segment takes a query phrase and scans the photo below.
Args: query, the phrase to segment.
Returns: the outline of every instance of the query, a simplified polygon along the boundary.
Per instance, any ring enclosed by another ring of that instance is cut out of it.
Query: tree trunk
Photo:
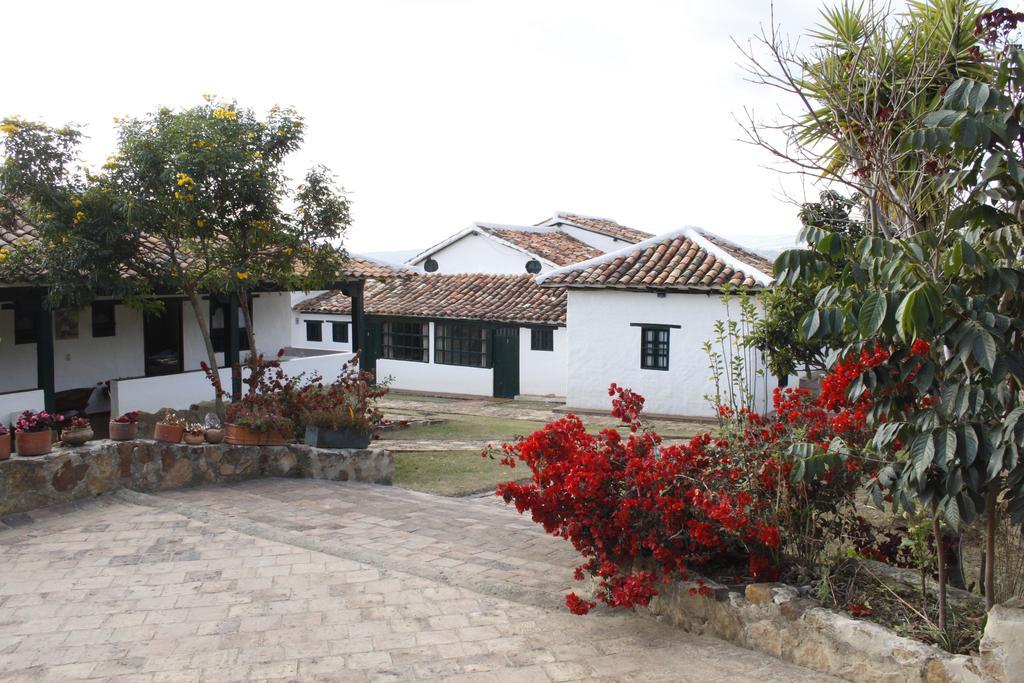
[[[947,591],[947,579],[946,560],[942,540],[941,526],[936,503],[933,507],[932,529],[936,550],[936,559],[938,574],[939,601],[938,608],[938,628],[944,635],[946,631]]]
[[[190,301],[206,349],[209,367],[214,376],[219,378],[219,369],[208,325],[201,311],[201,300],[197,291],[193,287],[184,290]],[[222,394],[222,388],[218,386],[215,390],[215,410],[222,421],[225,416]]]
[[[239,297],[240,307],[245,323],[246,333],[248,341],[249,351],[250,356],[256,356],[257,350],[253,325],[252,317],[250,309],[251,295],[247,290],[242,290]]]
[[[995,563],[996,559],[995,548],[996,531],[998,522],[997,501],[999,488],[997,479],[990,482],[986,497],[986,530],[984,560],[984,591],[986,611],[991,610],[995,603]]]

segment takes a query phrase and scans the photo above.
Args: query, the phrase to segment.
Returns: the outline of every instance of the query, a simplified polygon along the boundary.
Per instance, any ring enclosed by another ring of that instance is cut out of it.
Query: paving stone
[[[130,680],[137,681],[324,680],[356,681],[421,679],[527,681],[610,680],[691,680],[822,681],[831,679],[717,640],[695,636],[629,613],[604,611],[585,618],[570,616],[560,602],[577,558],[571,549],[497,502],[482,499],[450,500],[384,487],[291,480],[261,480],[241,485],[170,492],[154,497],[111,497],[33,516],[32,521],[0,531],[0,575],[6,592],[0,596],[0,681]],[[351,541],[373,538],[374,552]]]

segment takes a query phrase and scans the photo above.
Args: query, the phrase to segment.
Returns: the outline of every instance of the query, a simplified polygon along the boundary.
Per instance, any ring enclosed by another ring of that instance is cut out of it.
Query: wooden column
[[[54,333],[52,312],[45,301],[40,301],[37,316],[37,329],[38,339],[36,344],[37,358],[37,386],[44,391],[44,406],[47,411],[53,411],[55,407],[55,369],[54,346]]]
[[[239,300],[237,295],[233,293],[228,296],[228,308],[225,318],[225,365],[232,369],[232,396],[236,401],[241,395],[240,348],[239,319]],[[250,349],[250,353],[255,351]]]
[[[352,334],[351,338],[352,348],[354,352],[360,352],[363,348],[363,337],[365,328],[365,322],[364,299],[363,295],[364,289],[364,281],[352,284],[349,288],[349,295],[351,299],[352,309]],[[362,359],[361,358],[360,367],[366,369]]]

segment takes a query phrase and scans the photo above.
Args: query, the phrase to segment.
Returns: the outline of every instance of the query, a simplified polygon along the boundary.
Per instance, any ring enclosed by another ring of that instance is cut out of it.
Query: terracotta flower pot
[[[157,422],[154,428],[154,439],[160,441],[168,443],[177,443],[181,442],[184,431],[183,426]]]
[[[258,432],[247,427],[233,424],[225,424],[226,433],[225,438],[225,442],[232,445],[287,445],[287,439],[285,435],[275,431],[265,432]]]
[[[11,453],[11,437],[9,433],[0,435],[0,460],[8,459]]]
[[[207,442],[213,444],[219,444],[224,440],[225,436],[224,428],[210,428],[205,431],[205,437]]]
[[[119,441],[134,440],[137,436],[138,424],[129,422],[123,423],[109,421],[109,439]]]
[[[74,428],[66,429],[61,432],[61,438],[62,442],[68,445],[77,447],[83,445],[94,437],[94,433],[90,427]]]
[[[184,432],[184,440],[186,444],[191,445],[202,445],[205,441],[205,435],[202,433],[198,433]]]
[[[15,436],[15,442],[17,454],[24,457],[40,456],[49,453],[52,449],[52,445],[54,438],[53,432],[49,430],[44,431],[30,432],[17,432]]]

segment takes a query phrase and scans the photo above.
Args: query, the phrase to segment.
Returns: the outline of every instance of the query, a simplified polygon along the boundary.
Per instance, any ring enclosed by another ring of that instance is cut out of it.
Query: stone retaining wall
[[[222,483],[261,477],[291,477],[390,484],[394,473],[394,460],[387,450],[328,450],[299,445],[279,446],[250,446],[169,444],[143,439],[119,442],[107,440],[93,441],[79,448],[59,447],[48,455],[30,458],[14,456],[0,462],[0,517],[73,500],[95,496],[122,488],[148,492],[211,483]]]
[[[721,638],[747,648],[757,650],[808,668],[862,683],[894,683],[907,681],[972,683],[988,682],[1011,683],[1024,680],[1024,602],[1014,600],[990,611],[979,656],[952,655],[936,647],[903,637],[884,627],[823,608],[816,601],[800,596],[795,588],[781,584],[750,584],[743,593],[706,581],[710,595],[700,595],[698,583],[678,582],[660,588],[648,607],[636,610],[673,624],[689,632]]]

